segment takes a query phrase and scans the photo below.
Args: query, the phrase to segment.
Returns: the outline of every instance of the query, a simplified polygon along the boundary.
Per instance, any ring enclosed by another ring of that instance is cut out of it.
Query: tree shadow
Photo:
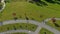
[[[33,3],[33,1],[29,1],[29,3]]]
[[[0,0],[0,4],[1,2],[1,0]]]
[[[60,0],[57,0],[56,3],[60,5]]]
[[[56,3],[60,5],[60,3],[58,2]]]
[[[40,5],[44,6],[48,6],[47,3],[46,3],[42,1],[38,2],[40,3]]]
[[[50,3],[55,4],[56,2],[52,0],[45,0],[45,1]]]
[[[60,27],[60,25],[59,25],[55,23],[54,23],[56,27]]]
[[[60,1],[60,0],[57,0],[59,1]]]
[[[45,1],[37,0],[33,0],[29,2],[34,3],[38,6],[48,6],[47,3],[43,2]]]

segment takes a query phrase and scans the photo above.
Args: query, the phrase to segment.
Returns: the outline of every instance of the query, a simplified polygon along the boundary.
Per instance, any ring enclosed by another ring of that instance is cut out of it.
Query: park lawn
[[[6,33],[9,34],[29,34],[27,33],[21,32],[18,32],[14,33]]]
[[[56,27],[52,21],[49,21],[45,24],[49,24],[48,25],[53,27],[60,31],[60,27]],[[57,24],[60,26],[60,20],[57,20],[56,23]]]
[[[2,32],[12,30],[18,30],[23,29],[24,30],[35,31],[38,26],[33,24],[27,23],[14,23],[16,24],[11,24],[0,26],[0,32]]]
[[[3,22],[4,20],[10,20],[14,18],[12,15],[12,13],[16,13],[17,15],[16,16],[18,19],[25,19],[25,12],[29,18],[29,19],[32,19],[33,18],[34,20],[39,20],[39,21],[42,20],[43,18],[39,19],[40,17],[39,15],[40,15],[40,13],[36,13],[37,12],[37,10],[35,10],[35,8],[38,9],[37,6],[33,7],[34,5],[33,4],[30,4],[25,2],[12,2],[12,3],[7,3],[5,10],[3,11],[1,19]],[[23,18],[20,18],[20,16]],[[30,7],[29,5],[31,5]],[[6,9],[9,8],[9,9]],[[7,16],[9,16],[7,17]],[[23,4],[23,5],[22,4]],[[4,17],[4,18],[3,18]],[[45,18],[45,17],[44,17]]]
[[[45,31],[46,33],[47,34],[55,34],[50,31],[44,28],[42,28],[39,33],[40,34],[44,34]]]
[[[1,15],[2,15],[0,19],[0,21],[10,20],[14,19],[14,16],[11,14],[16,13],[17,15],[15,16],[19,19],[26,19],[25,16],[25,12],[27,16],[30,20],[32,20],[41,21],[47,18],[56,17],[60,17],[59,14],[60,16],[60,8],[59,10],[60,6],[60,5],[56,4],[53,5],[53,4],[48,3],[48,6],[46,7],[36,6],[38,5],[26,2],[21,2],[18,1],[14,2],[6,3],[6,6]],[[43,17],[40,17],[41,16]]]

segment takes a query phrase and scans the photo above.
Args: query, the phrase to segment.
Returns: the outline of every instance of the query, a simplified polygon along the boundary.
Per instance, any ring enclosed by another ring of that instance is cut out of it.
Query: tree
[[[13,15],[14,19],[15,20],[19,19],[16,17],[16,13],[11,14]]]
[[[55,23],[56,21],[55,16],[54,18],[53,16],[52,21],[56,27],[60,27],[59,25]]]
[[[16,13],[11,14],[14,16],[16,16]]]
[[[54,24],[56,21],[55,17],[54,17],[51,19]]]

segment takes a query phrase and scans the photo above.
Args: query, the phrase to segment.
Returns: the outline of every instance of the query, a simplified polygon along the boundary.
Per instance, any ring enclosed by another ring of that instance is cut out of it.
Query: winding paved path
[[[5,4],[4,0],[1,0],[1,3],[3,3],[3,6],[1,10],[0,11],[1,12],[4,10],[6,5]]]
[[[41,23],[33,20],[29,20],[28,19],[29,23],[33,24],[38,25],[38,27],[35,32],[31,32],[28,34],[32,33],[30,34],[38,34],[40,30],[42,27],[47,29],[55,34],[60,34],[60,31],[52,27],[45,24],[45,22],[46,22],[52,18],[47,18],[49,19],[44,20],[44,22],[42,21]],[[20,23],[27,23],[27,20],[10,20],[8,21],[3,21],[3,25],[9,24]],[[58,20],[60,20],[60,18],[55,18]],[[23,30],[26,32],[28,31]],[[10,32],[11,32],[11,31],[10,30]]]
[[[8,31],[0,33],[1,34],[5,34],[14,33],[19,32],[23,32],[31,34],[34,32],[32,31],[29,32],[28,30],[10,30],[12,31]]]

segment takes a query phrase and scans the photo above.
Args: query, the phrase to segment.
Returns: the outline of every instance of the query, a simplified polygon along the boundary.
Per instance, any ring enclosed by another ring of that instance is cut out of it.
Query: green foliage
[[[15,33],[7,33],[10,34],[29,34],[27,33],[22,32],[19,32]]]
[[[54,33],[44,28],[42,28],[39,33],[40,34],[54,34]]]
[[[16,30],[14,29],[19,30],[21,29],[26,30],[35,31],[37,27],[37,25],[25,23],[14,23],[16,24],[11,24],[0,26],[0,32],[8,31],[11,30]]]

